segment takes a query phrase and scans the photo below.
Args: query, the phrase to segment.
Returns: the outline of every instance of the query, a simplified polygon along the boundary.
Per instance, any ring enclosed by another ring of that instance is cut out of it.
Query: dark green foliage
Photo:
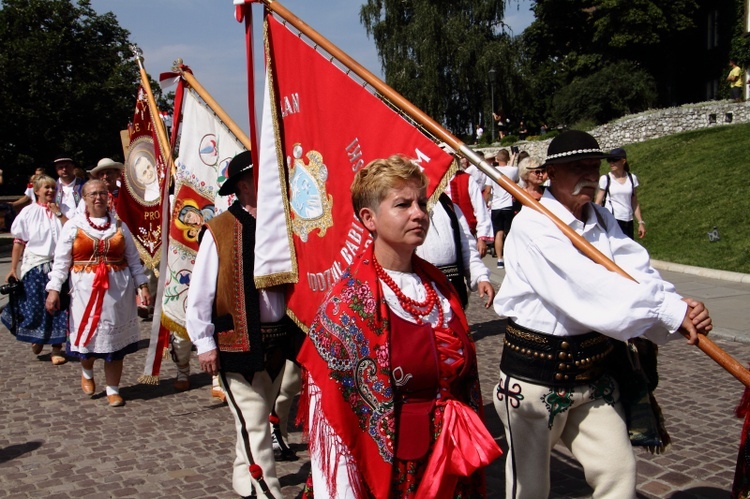
[[[138,71],[129,48],[128,31],[120,27],[113,14],[97,15],[86,0],[3,0],[0,12],[0,72],[4,80],[0,88],[0,104],[2,143],[0,150],[0,163],[6,174],[6,184],[24,184],[28,175],[38,166],[45,166],[51,174],[50,162],[58,152],[67,151],[85,168],[90,168],[103,156],[122,157],[119,131],[125,128],[134,110]]]
[[[629,61],[623,61],[605,67],[589,76],[577,78],[557,92],[554,98],[553,115],[557,122],[568,125],[584,119],[593,120],[595,124],[602,124],[624,115],[643,111],[656,104],[657,100],[656,82],[648,72]]]
[[[505,3],[494,0],[411,0],[367,0],[360,12],[361,21],[375,41],[387,83],[429,115],[455,133],[463,133],[481,120],[486,135],[491,135],[489,69],[497,69],[497,80],[495,88],[496,103],[502,102],[504,90],[513,83],[513,75],[518,74],[512,67],[509,38],[501,29]]]

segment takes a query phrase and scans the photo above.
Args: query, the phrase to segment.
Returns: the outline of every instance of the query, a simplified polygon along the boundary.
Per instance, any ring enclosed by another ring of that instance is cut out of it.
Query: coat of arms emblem
[[[292,229],[302,241],[306,242],[310,233],[315,229],[319,230],[318,237],[324,237],[328,228],[333,226],[332,208],[333,198],[326,191],[325,183],[328,177],[328,170],[323,161],[322,155],[317,151],[311,150],[305,155],[308,161],[307,165],[302,158],[303,152],[302,144],[296,143],[293,147],[294,160],[289,160],[290,205],[293,214]]]

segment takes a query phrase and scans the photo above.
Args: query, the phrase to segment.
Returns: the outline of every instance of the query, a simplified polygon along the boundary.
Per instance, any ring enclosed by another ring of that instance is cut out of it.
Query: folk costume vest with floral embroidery
[[[256,220],[236,201],[227,211],[209,221],[207,224],[214,238],[219,259],[219,264],[213,316],[213,321],[216,327],[215,334],[223,371],[249,374],[262,370],[264,366],[264,354],[261,338],[258,290],[255,288],[253,275]]]

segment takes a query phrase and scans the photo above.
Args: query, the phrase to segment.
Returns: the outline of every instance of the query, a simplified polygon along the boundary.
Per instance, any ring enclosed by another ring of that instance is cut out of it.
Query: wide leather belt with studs
[[[438,266],[438,269],[442,271],[445,276],[449,279],[453,279],[459,277],[460,275],[459,271],[458,266],[454,264],[455,265],[448,265]]]
[[[533,331],[509,321],[506,331],[500,367],[504,373],[527,382],[549,386],[568,387],[593,381],[605,372],[607,357],[613,349],[612,339],[597,332],[574,336],[556,336]]]

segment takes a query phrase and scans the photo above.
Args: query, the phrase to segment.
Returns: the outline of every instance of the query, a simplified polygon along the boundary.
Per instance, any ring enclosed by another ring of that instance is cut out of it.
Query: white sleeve
[[[478,184],[472,181],[468,183],[469,187],[469,193],[477,224],[476,229],[477,237],[493,238],[493,234],[490,214],[486,204],[484,201],[482,190]]]
[[[634,282],[604,268],[579,252],[559,230],[532,230],[528,227],[519,226],[516,235],[508,240],[522,243],[507,248],[515,252],[515,271],[531,288],[531,293],[553,310],[565,310],[566,321],[621,340],[643,335],[661,344],[680,327],[688,306],[675,291],[673,285],[663,280],[649,264],[649,257],[644,248],[621,234],[614,234],[617,225],[611,214],[599,207],[600,213],[607,217],[608,232],[599,236],[608,239],[614,261],[639,282]],[[504,299],[500,293],[495,301],[496,310]],[[538,224],[525,218],[526,225]]]
[[[149,278],[145,275],[143,266],[141,262],[140,257],[131,232],[125,223],[121,223],[121,228],[125,241],[125,255],[130,272],[137,287],[148,283]]]
[[[13,237],[22,241],[27,242],[30,240],[30,232],[29,234],[27,219],[30,212],[29,206],[24,208],[14,220],[11,226],[11,233]]]
[[[311,445],[310,459],[311,475],[313,486],[316,496],[335,499],[357,499],[349,482],[346,456],[339,451],[344,448],[344,444],[328,423],[320,406],[320,390],[314,382],[312,376],[308,376],[308,388],[310,393],[308,419]],[[329,462],[325,469],[329,469],[335,474],[336,488],[336,496],[332,495],[329,490],[325,472],[322,463],[324,456],[328,456]],[[313,441],[313,439],[322,440],[324,435],[326,441]]]
[[[460,228],[460,235],[462,254],[461,256],[463,261],[464,267],[469,273],[469,285],[472,291],[476,291],[478,283],[484,281],[490,281],[490,271],[482,262],[477,249],[476,239],[471,235],[469,227],[465,217],[458,206],[454,205]]]
[[[51,272],[48,274],[49,280],[45,288],[48,292],[51,290],[60,291],[64,282],[67,280],[73,260],[72,253],[72,249],[78,227],[74,222],[68,221],[63,227],[62,232],[55,249],[54,258]]]
[[[207,352],[216,349],[216,344],[213,336],[215,329],[212,319],[213,304],[216,294],[219,261],[215,241],[210,230],[206,230],[199,247],[189,285],[186,309],[186,329],[191,340],[195,345],[199,355]]]

